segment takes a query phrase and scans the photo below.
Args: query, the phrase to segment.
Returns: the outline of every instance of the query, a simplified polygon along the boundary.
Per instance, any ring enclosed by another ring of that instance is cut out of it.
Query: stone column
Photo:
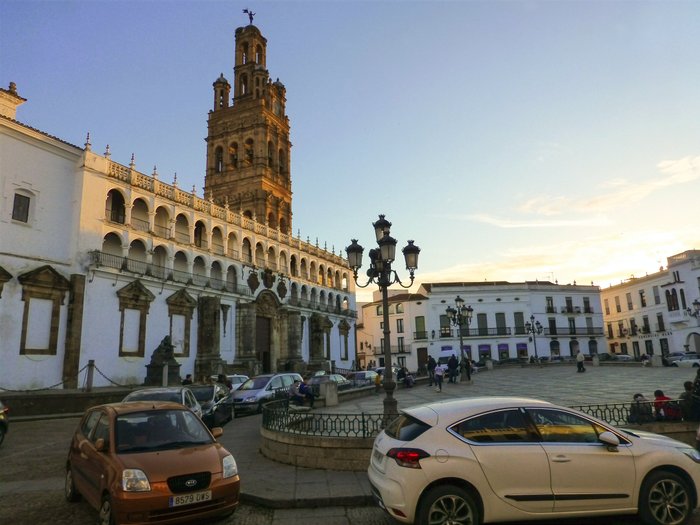
[[[220,355],[220,320],[221,314],[219,297],[201,296],[198,301],[197,330],[198,328],[197,347],[197,354],[195,360],[195,377],[200,379],[217,373],[224,365]]]
[[[250,375],[256,368],[257,362],[255,340],[256,342],[256,305],[253,303],[239,303],[236,309],[236,355],[234,361],[236,368],[248,371]]]
[[[65,352],[63,360],[63,370],[62,377],[64,384],[64,388],[78,388],[78,377],[81,345],[82,325],[84,310],[85,283],[86,279],[84,275],[76,274],[72,274],[70,282],[67,327],[65,343]]]

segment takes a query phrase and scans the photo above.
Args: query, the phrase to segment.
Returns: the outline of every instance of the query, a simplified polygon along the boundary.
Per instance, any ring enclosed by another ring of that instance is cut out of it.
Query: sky
[[[256,13],[254,23],[267,39],[267,70],[286,86],[292,145],[293,233],[339,254],[355,238],[369,251],[375,244],[372,222],[385,213],[400,250],[410,238],[422,249],[415,282],[551,280],[563,284],[593,284],[604,287],[660,270],[669,256],[700,246],[700,2],[692,1],[250,1],[75,1],[1,0],[0,5],[0,87],[13,82],[27,102],[18,109],[17,120],[81,147],[89,131],[93,150],[101,154],[109,144],[113,160],[128,166],[133,152],[137,170],[150,175],[156,165],[161,180],[170,183],[176,173],[179,186],[203,195],[207,118],[214,101],[212,84],[220,74],[233,81],[235,28],[249,24],[245,7]],[[399,250],[394,268],[403,282],[409,281]],[[376,286],[370,285],[357,299],[364,301]]]

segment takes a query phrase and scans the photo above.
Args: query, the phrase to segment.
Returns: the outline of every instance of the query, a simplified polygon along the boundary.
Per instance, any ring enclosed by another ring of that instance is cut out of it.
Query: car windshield
[[[181,403],[182,400],[179,392],[173,391],[163,391],[159,392],[149,391],[136,391],[129,394],[125,399],[125,401],[147,400],[160,401],[169,401]]]
[[[240,388],[240,390],[259,390],[265,387],[270,380],[270,377],[266,376],[262,377],[258,377],[252,378],[246,381]]]
[[[115,446],[118,454],[191,447],[212,443],[213,439],[204,425],[195,414],[188,410],[152,410],[119,415],[116,420],[115,433]]]
[[[196,399],[200,402],[204,402],[211,401],[213,397],[214,393],[214,386],[200,386],[192,387],[191,385],[190,389],[194,394]]]

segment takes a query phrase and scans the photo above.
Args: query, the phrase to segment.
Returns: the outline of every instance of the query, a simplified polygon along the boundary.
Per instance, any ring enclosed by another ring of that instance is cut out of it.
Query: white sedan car
[[[670,366],[677,367],[685,367],[696,368],[700,367],[700,360],[697,356],[691,357],[693,356],[685,356],[680,359],[672,362]]]
[[[637,514],[645,525],[681,525],[687,521],[697,506],[700,486],[700,453],[689,445],[649,432],[620,430],[585,414],[543,401],[523,398],[484,397],[461,399],[412,407],[404,410],[375,440],[368,471],[373,494],[379,505],[400,522],[421,524],[472,524],[610,515]]]

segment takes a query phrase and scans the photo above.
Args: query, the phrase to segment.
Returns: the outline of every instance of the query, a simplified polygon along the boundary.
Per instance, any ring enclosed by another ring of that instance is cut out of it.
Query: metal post
[[[162,373],[162,386],[168,386],[168,370],[169,366],[166,362],[163,366]]]
[[[388,295],[388,287],[386,275],[390,273],[390,268],[385,268],[381,275],[379,285],[382,292],[383,322],[384,326],[383,334],[384,346],[384,378],[383,385],[386,395],[383,402],[385,419],[385,425],[398,414],[398,405],[397,400],[392,396],[397,384],[393,381],[392,364],[390,337]]]
[[[94,360],[89,360],[88,363],[87,377],[85,389],[86,392],[90,392],[92,391],[94,375],[95,364]]]

